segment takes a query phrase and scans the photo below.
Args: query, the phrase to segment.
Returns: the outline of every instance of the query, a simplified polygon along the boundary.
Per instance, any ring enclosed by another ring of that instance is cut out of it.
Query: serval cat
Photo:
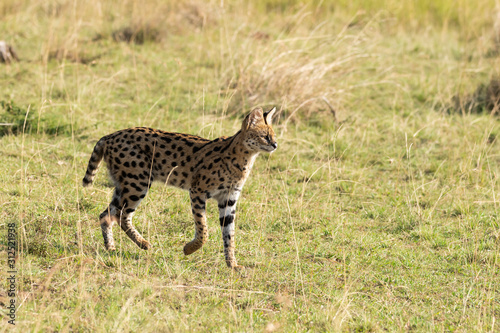
[[[142,127],[121,130],[100,139],[93,150],[83,182],[83,186],[88,186],[92,183],[102,158],[105,162],[115,186],[111,204],[99,215],[106,250],[115,250],[112,227],[116,221],[125,233],[142,249],[149,249],[150,245],[133,226],[132,218],[140,202],[146,195],[153,181],[162,182],[189,191],[192,211],[195,223],[195,238],[186,244],[183,250],[185,255],[189,255],[201,248],[208,238],[208,231],[206,217],[206,201],[211,198],[217,200],[226,262],[229,268],[240,268],[235,257],[235,232],[234,225],[236,204],[256,158],[260,152],[270,153],[277,149],[276,137],[271,125],[275,107],[265,114],[261,108],[256,108],[245,118],[239,131],[231,137],[221,137],[211,141],[194,135],[167,132],[160,130]]]

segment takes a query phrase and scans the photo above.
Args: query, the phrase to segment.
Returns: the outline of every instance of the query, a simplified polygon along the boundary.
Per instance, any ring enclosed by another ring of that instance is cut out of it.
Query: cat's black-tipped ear
[[[276,111],[276,107],[273,107],[271,110],[263,114],[264,119],[267,124],[268,125],[270,126],[272,124],[272,120],[273,116]]]
[[[247,116],[243,122],[243,129],[247,129],[258,124],[259,122],[264,121],[264,117],[262,108],[259,107],[252,110],[250,114]]]

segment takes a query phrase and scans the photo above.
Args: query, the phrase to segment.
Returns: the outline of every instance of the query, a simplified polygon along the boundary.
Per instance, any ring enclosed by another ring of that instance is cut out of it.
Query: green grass
[[[19,1],[7,0],[0,3],[0,38],[14,45],[22,61],[0,66],[0,123],[12,123],[0,128],[0,266],[0,303],[7,305],[7,223],[18,224],[17,327],[18,331],[118,331],[337,332],[420,331],[498,332],[500,315],[500,120],[498,111],[462,108],[453,101],[463,98],[469,106],[476,90],[500,76],[494,1],[367,1],[311,2],[261,0],[256,2],[140,1]],[[111,199],[112,187],[102,166],[93,187],[82,189],[81,183],[92,148],[99,138],[123,127],[148,126],[212,138],[236,132],[244,116],[253,106],[277,106],[280,113],[275,126],[280,148],[271,155],[259,156],[238,204],[236,228],[237,258],[247,268],[245,276],[230,271],[225,265],[216,204],[208,202],[209,240],[200,252],[184,257],[182,247],[194,234],[188,193],[155,184],[135,215],[135,225],[153,246],[148,252],[139,249],[115,226],[116,254],[105,251],[97,217]],[[136,34],[130,43],[116,41],[116,32],[128,28]],[[8,320],[2,308],[0,320]],[[2,324],[0,332],[12,327]]]

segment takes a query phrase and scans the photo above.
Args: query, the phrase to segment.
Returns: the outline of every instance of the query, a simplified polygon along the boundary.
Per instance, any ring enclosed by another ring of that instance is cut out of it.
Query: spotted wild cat
[[[209,140],[193,135],[174,133],[143,127],[125,129],[103,137],[97,143],[90,158],[82,186],[88,186],[92,183],[102,158],[106,163],[115,187],[111,203],[100,215],[101,225],[105,246],[108,250],[115,250],[112,227],[116,221],[130,238],[142,249],[148,249],[150,245],[133,226],[132,217],[141,200],[145,197],[153,181],[161,182],[189,191],[192,211],[195,222],[195,238],[184,246],[184,253],[188,255],[200,249],[208,237],[205,206],[207,200],[211,198],[217,200],[226,262],[230,268],[239,268],[235,256],[235,234],[234,225],[236,204],[245,182],[249,175],[255,159],[260,152],[273,152],[277,147],[275,134],[271,126],[272,118],[276,108],[264,114],[261,108],[256,108],[245,118],[239,131],[231,137],[221,137],[214,140]]]

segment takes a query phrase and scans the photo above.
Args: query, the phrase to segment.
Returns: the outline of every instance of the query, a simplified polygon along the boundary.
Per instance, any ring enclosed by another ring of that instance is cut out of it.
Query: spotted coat
[[[209,237],[206,219],[206,201],[212,198],[218,202],[219,218],[224,246],[226,264],[232,268],[239,268],[235,256],[235,208],[244,184],[249,175],[255,159],[260,152],[273,152],[277,147],[275,135],[271,125],[272,117],[276,108],[264,114],[261,108],[256,108],[244,119],[241,129],[231,137],[221,137],[214,140],[209,140],[188,134],[174,133],[143,127],[125,129],[106,136],[100,139],[93,150],[83,182],[83,186],[88,186],[92,183],[100,163],[103,158],[106,163],[115,187],[111,203],[100,215],[101,226],[105,247],[109,250],[116,250],[111,226],[118,223],[125,232],[141,249],[149,249],[150,245],[133,226],[132,217],[153,182],[157,181],[189,191],[192,211],[195,223],[195,238],[184,246],[184,253],[188,255],[200,249]]]

